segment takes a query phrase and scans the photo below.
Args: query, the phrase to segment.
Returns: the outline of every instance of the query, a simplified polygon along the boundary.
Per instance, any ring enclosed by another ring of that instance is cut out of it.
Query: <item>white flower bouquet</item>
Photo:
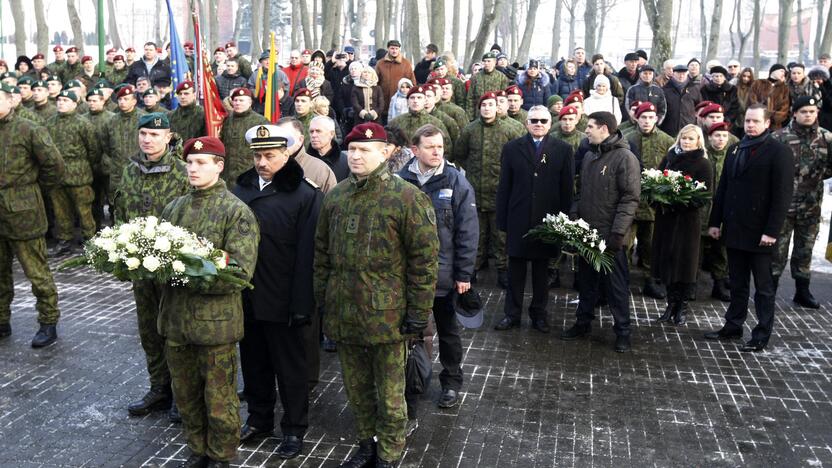
[[[703,206],[712,197],[704,183],[693,180],[690,176],[678,171],[668,170],[646,169],[642,172],[641,183],[641,198],[648,202],[664,205],[676,205]]]
[[[153,216],[136,218],[114,227],[105,227],[84,245],[84,255],[70,259],[60,265],[59,270],[89,265],[98,272],[111,274],[121,281],[150,280],[166,284],[202,289],[219,280],[251,288],[251,284],[241,279],[234,274],[239,268],[226,252],[215,248],[212,243],[183,228]]]
[[[597,271],[610,272],[613,266],[613,257],[606,249],[606,243],[600,236],[596,229],[591,228],[584,219],[572,220],[565,214],[561,212],[556,215],[549,214],[543,219],[543,223],[529,230],[525,237],[534,238],[546,243],[557,244],[573,249]]]

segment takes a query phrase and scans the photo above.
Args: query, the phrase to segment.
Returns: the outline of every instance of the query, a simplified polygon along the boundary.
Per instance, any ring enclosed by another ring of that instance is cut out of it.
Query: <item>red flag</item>
[[[199,28],[198,14],[195,9],[192,12],[196,42],[197,58],[197,64],[196,68],[197,78],[196,82],[202,96],[205,117],[207,136],[219,137],[224,118],[227,114],[219,95],[217,86],[210,66],[210,62],[202,40]]]

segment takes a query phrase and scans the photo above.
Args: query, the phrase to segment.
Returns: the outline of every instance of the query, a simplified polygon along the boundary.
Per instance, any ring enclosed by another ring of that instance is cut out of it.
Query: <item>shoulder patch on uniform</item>
[[[248,235],[251,231],[251,226],[250,222],[246,219],[241,219],[238,224],[238,229],[240,233],[244,235]]]
[[[307,177],[304,177],[304,181],[312,187],[316,189],[320,189],[320,186],[317,184],[312,180]]]
[[[427,216],[429,221],[432,225],[436,225],[436,218],[435,213],[433,208],[431,207],[430,209],[426,210]]]

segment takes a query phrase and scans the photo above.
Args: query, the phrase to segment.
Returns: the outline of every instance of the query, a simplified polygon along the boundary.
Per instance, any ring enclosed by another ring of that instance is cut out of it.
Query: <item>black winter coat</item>
[[[693,204],[689,205],[661,205],[656,211],[652,243],[651,262],[652,277],[661,278],[665,284],[682,283],[695,283],[698,271],[701,230],[701,208],[705,204]],[[704,183],[709,193],[712,193],[713,175],[713,164],[704,155],[704,150],[698,150],[676,154],[675,147],[671,149],[658,166],[659,170],[667,169],[681,172],[696,181]]]
[[[778,238],[792,199],[794,171],[794,161],[792,152],[787,146],[775,140],[769,135],[765,140],[748,158],[744,168],[738,168],[739,143],[731,146],[727,152],[709,221],[709,226],[722,228],[721,234],[727,248],[759,253],[773,253],[774,246],[762,247],[759,244],[763,234],[774,238]]]
[[[700,88],[701,96],[702,100],[707,100],[719,104],[723,107],[726,122],[735,122],[740,111],[739,101],[736,87],[726,81],[722,86],[717,86],[712,82],[708,82]]]
[[[233,193],[251,208],[258,220],[261,236],[258,252],[258,259],[252,280],[255,289],[242,292],[245,318],[291,325],[294,320],[312,316],[315,306],[312,275],[313,271],[314,237],[318,216],[323,198],[323,193],[305,180],[300,166],[294,159],[289,159],[285,166],[275,174],[272,183],[260,190],[258,173],[253,168],[238,177]]]
[[[147,76],[151,85],[160,79],[170,79],[171,75],[171,68],[162,60],[160,58],[148,73],[143,59],[139,59],[129,66],[129,70],[124,82],[135,85],[138,78],[143,76]]]
[[[341,150],[341,148],[337,141],[333,140],[330,151],[324,155],[319,154],[318,151],[310,146],[307,149],[307,153],[324,161],[334,173],[337,181],[339,182],[347,178],[350,174],[346,152]]]
[[[496,220],[498,229],[506,233],[506,248],[508,256],[531,259],[550,258],[558,255],[559,250],[558,246],[523,237],[530,229],[540,225],[547,214],[556,215],[559,211],[568,214],[571,207],[574,184],[574,166],[573,151],[570,145],[557,138],[546,136],[541,143],[540,150],[536,151],[531,135],[528,134],[504,144],[501,157],[501,171],[497,194]]]
[[[675,138],[681,128],[685,126],[696,122],[695,110],[695,106],[702,100],[699,86],[689,80],[685,84],[681,89],[677,88],[672,79],[662,88],[666,100],[667,110],[664,120],[661,122],[660,127],[665,133]]]

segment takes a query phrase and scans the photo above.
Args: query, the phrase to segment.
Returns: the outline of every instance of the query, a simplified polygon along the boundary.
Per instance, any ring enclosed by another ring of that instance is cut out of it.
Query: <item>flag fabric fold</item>
[[[175,91],[179,84],[188,80],[189,69],[183,46],[180,40],[175,23],[170,0],[166,0],[169,18],[170,42],[170,58],[171,80],[173,91],[171,98],[171,109],[176,109],[178,106]]]
[[[198,15],[197,11],[194,9],[192,13],[195,36],[197,59],[195,68],[197,76],[196,75],[195,84],[202,100],[205,115],[207,136],[218,137],[223,124],[223,120],[227,113],[222,104],[210,64],[205,46],[200,33]]]
[[[264,115],[270,122],[275,123],[280,119],[280,108],[278,88],[281,84],[277,82],[277,49],[275,43],[275,37],[274,32],[270,32],[270,43],[268,69],[266,80],[267,81],[265,95],[265,108]]]

